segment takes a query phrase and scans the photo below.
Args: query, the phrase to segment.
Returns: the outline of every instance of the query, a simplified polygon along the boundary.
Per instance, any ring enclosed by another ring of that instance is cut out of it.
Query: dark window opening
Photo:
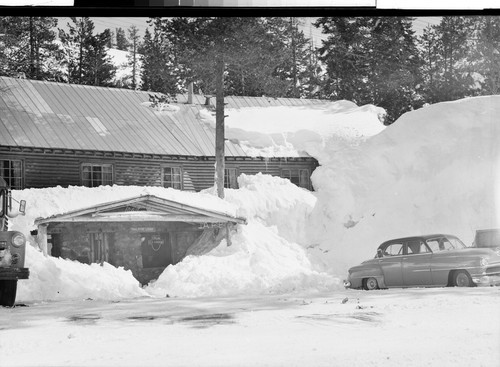
[[[182,190],[182,171],[180,167],[163,167],[162,170],[162,186],[166,188],[170,187],[176,189]]]
[[[237,177],[237,172],[236,168],[226,168],[224,174],[224,187],[227,188],[237,189],[238,188]]]
[[[93,164],[82,164],[82,185],[88,187],[95,187],[103,185],[113,185],[113,172],[112,165],[108,164],[103,165]]]
[[[309,190],[311,189],[310,174],[308,169],[282,169],[281,173],[281,177],[289,179],[292,183],[300,187],[305,188]]]
[[[23,189],[22,164],[22,160],[0,160],[0,175],[6,182],[8,186],[12,189]]]

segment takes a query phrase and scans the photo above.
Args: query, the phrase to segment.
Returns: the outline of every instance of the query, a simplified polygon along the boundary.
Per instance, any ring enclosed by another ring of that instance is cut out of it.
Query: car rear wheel
[[[470,287],[474,285],[470,276],[467,271],[461,270],[460,271],[456,271],[453,275],[453,281],[452,285],[458,287]]]
[[[379,289],[378,283],[376,279],[372,277],[364,279],[363,280],[363,289],[366,290],[372,290]]]
[[[0,280],[0,305],[2,306],[13,307],[15,303],[16,294],[17,290],[17,280]]]

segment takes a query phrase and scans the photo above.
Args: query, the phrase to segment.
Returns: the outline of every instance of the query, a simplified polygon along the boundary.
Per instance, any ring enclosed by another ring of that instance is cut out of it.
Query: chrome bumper
[[[489,286],[500,285],[500,275],[480,275],[478,276],[472,276],[472,281],[478,286]]]

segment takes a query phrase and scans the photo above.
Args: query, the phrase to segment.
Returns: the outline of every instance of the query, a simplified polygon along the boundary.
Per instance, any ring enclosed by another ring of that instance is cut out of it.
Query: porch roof
[[[214,210],[210,210],[159,197],[152,195],[144,195],[105,203],[64,213],[44,218],[37,218],[34,225],[40,225],[52,223],[71,222],[124,222],[147,221],[172,222],[205,223],[223,223],[246,224],[246,219],[242,217],[231,216],[231,215]]]

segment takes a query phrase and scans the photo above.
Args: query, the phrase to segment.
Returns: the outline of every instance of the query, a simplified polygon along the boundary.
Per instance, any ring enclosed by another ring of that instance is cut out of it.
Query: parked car
[[[473,243],[473,247],[484,248],[500,248],[500,229],[496,228],[494,229],[488,229],[476,230],[475,238]]]
[[[500,249],[466,247],[462,241],[455,236],[442,234],[427,235],[401,238],[386,241],[379,246],[375,257],[349,269],[347,278],[344,282],[344,287],[349,288],[371,290],[381,288],[404,287],[425,287],[448,286],[469,287],[479,285],[500,285]]]

